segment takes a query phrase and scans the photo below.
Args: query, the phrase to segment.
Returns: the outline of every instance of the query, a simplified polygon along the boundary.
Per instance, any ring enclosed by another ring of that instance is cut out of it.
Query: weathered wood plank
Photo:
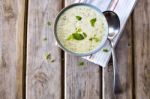
[[[23,56],[24,48],[23,50],[24,44],[24,22],[25,4],[25,0],[0,0],[0,98],[3,99],[22,99],[23,97],[23,58],[24,60]]]
[[[101,99],[101,70],[99,66],[95,65],[84,60],[78,57],[72,56],[67,54],[65,55],[66,59],[66,77],[65,75],[66,83],[66,99]],[[84,65],[82,66],[79,65],[80,62],[84,62]]]
[[[134,59],[135,81],[135,95],[136,99],[150,99],[150,0],[139,0],[138,4],[134,12],[134,37]]]
[[[61,97],[61,52],[59,48],[55,46],[55,41],[53,35],[53,25],[55,18],[57,14],[61,8],[62,4],[62,0],[29,0],[28,15],[28,20],[27,47],[27,71],[26,76],[27,74],[26,80],[27,78],[26,85],[26,98],[29,99],[60,99]]]
[[[133,71],[132,73],[132,68],[133,68],[131,59],[132,57],[132,51],[131,46],[132,48],[131,38],[132,28],[131,17],[130,20],[128,22],[121,39],[118,44],[116,49],[117,59],[119,71],[120,78],[123,91],[124,92],[116,96],[117,99],[132,99],[132,87],[133,89],[132,83],[133,79],[132,75]],[[111,64],[110,66],[109,66],[104,69],[103,70],[103,99],[115,99],[115,95],[113,93],[113,69]]]
[[[68,54],[66,52],[65,57],[66,61],[65,62],[65,94],[65,99],[101,99],[101,69],[100,67],[82,59],[80,57],[76,57]],[[65,5],[68,5],[74,2],[74,0],[66,0],[65,3]],[[81,63],[79,62],[84,62],[84,65],[82,66],[78,65]]]

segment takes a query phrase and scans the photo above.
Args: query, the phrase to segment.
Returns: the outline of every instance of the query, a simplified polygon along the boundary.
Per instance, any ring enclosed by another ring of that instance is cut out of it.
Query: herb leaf
[[[63,20],[66,20],[66,16],[65,17],[64,15]]]
[[[43,40],[46,41],[47,41],[47,40],[46,36]]]
[[[101,41],[100,40],[100,39],[96,37],[93,39],[97,42]]]
[[[69,37],[65,40],[72,40],[73,38],[73,36],[72,35],[68,36]]]
[[[91,41],[94,39],[92,37],[88,39]]]
[[[77,30],[69,36],[66,40],[70,40],[73,39],[78,40],[82,40],[86,38],[87,36],[87,35],[84,31],[83,33],[81,28],[77,28],[79,29],[75,29]]]
[[[47,60],[51,59],[51,53],[45,53],[44,58],[45,56],[46,61]]]
[[[52,63],[56,61],[54,59],[50,61],[52,62]]]
[[[96,18],[94,18],[90,20],[91,26],[94,27],[96,22]]]
[[[104,51],[102,52],[106,52],[110,51],[106,48],[102,50]]]
[[[47,22],[48,26],[51,26],[51,22],[49,21]]]
[[[84,37],[87,37],[87,35],[84,31],[83,33]]]
[[[47,62],[51,62],[52,63],[56,61],[55,59],[52,59],[52,57],[51,53],[46,53],[45,52],[44,57]]]
[[[80,16],[76,16],[76,18],[78,21],[82,20],[82,17]]]
[[[84,62],[79,62],[79,66],[83,66],[84,64]]]
[[[77,28],[76,31],[77,32],[82,32],[82,29],[81,28]]]
[[[79,40],[83,40],[84,38],[85,37],[81,34],[77,33],[73,33],[72,35],[74,39]]]
[[[97,38],[95,34],[94,37],[89,38],[90,42],[91,41],[95,40],[95,42],[99,42],[100,40],[98,37]]]

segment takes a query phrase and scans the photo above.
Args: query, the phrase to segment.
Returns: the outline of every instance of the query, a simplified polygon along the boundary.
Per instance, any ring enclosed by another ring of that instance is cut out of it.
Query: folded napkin
[[[112,0],[75,0],[74,4],[75,3],[82,2],[91,4],[96,6],[102,11],[106,11],[106,10],[109,5],[111,1]]]
[[[118,0],[118,1],[118,2],[114,10],[114,12],[116,12],[120,19],[121,28],[120,31],[117,36],[114,40],[114,41],[116,45],[121,35],[123,30],[128,18],[130,15],[135,5],[137,0]],[[108,63],[110,59],[111,53],[111,48],[108,40],[106,43],[106,44],[101,50],[94,54],[90,56],[82,57],[85,59],[89,61],[99,65],[100,66],[104,67],[107,66]],[[104,10],[105,12],[111,3],[112,5],[112,3],[117,1],[117,0],[79,0],[75,0],[74,4],[75,3],[81,2],[88,3],[97,7],[103,12]],[[103,49],[107,49],[109,50],[108,52],[104,52]]]

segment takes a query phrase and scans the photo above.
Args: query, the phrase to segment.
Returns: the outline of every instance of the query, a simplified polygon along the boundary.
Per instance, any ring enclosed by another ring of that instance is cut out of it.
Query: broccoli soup
[[[56,26],[56,34],[59,41],[63,47],[72,52],[79,53],[87,53],[92,51],[98,48],[106,32],[107,34],[108,30],[108,26],[105,17],[99,12],[93,8],[89,6],[81,5],[77,5],[79,6],[74,6],[66,10],[59,16]]]

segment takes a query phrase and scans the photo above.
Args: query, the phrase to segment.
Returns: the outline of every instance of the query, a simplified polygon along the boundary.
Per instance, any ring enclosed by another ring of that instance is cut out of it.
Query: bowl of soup
[[[65,51],[66,51],[75,55],[82,56],[90,55],[91,54],[95,53],[101,49],[104,45],[107,39],[108,33],[108,24],[106,19],[102,12],[97,8],[96,7],[89,4],[79,3],[75,3],[77,4],[73,4],[63,9],[58,15],[55,22],[54,29],[54,34],[59,46]]]

